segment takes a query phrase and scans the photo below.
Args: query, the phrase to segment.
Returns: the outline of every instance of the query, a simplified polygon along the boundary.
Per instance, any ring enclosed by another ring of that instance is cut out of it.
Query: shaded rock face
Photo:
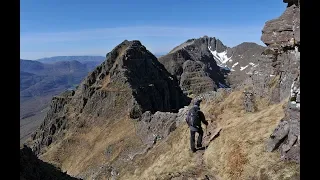
[[[288,2],[288,6],[284,13],[279,18],[266,22],[262,32],[261,40],[267,45],[267,47],[258,60],[259,66],[255,68],[251,77],[246,80],[244,84],[247,85],[252,85],[254,94],[257,96],[268,98],[270,103],[278,103],[288,98],[290,99],[285,110],[285,116],[271,135],[267,143],[267,150],[271,151],[279,149],[283,159],[291,160],[300,163],[300,28],[300,8],[295,1],[283,1]]]
[[[286,7],[289,7],[295,4],[296,6],[300,5],[300,0],[283,0],[284,3],[288,3],[288,6]]]
[[[166,55],[159,58],[159,61],[163,64],[170,74],[176,77],[179,82],[181,89],[187,94],[199,94],[203,92],[211,91],[221,87],[229,87],[229,84],[226,80],[226,76],[229,71],[229,69],[222,68],[218,66],[212,52],[220,53],[226,50],[227,48],[221,41],[215,38],[205,36],[198,39],[191,39],[176,47]]]
[[[189,104],[190,100],[181,90],[176,79],[169,74],[161,63],[138,41],[124,41],[113,49],[107,56],[105,61],[86,77],[75,91],[66,92],[59,96],[53,98],[50,109],[43,123],[40,127],[32,136],[33,141],[32,145],[33,149],[36,153],[40,153],[43,147],[47,146],[63,136],[65,129],[72,128],[81,128],[85,126],[89,126],[100,119],[115,119],[127,116],[131,118],[138,118],[146,111],[153,113],[157,111],[170,112],[178,112],[178,109],[185,105]]]
[[[21,149],[20,150],[20,180],[41,180],[45,179],[58,180],[75,180],[79,179],[77,178],[72,177],[65,173],[64,173],[58,168],[52,165],[42,161],[39,159],[37,157],[32,151],[31,149],[26,146]]]

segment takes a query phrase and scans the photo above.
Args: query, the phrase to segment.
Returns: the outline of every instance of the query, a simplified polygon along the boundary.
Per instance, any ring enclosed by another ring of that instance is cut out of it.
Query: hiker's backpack
[[[187,115],[186,120],[186,121],[189,126],[196,127],[196,123],[199,119],[199,112],[198,114],[199,109],[194,107],[190,109]]]

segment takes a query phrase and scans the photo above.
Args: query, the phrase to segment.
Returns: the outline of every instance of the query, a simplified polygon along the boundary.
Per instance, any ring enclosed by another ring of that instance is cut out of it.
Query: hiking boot
[[[196,152],[196,149],[194,148],[190,150],[194,153]]]

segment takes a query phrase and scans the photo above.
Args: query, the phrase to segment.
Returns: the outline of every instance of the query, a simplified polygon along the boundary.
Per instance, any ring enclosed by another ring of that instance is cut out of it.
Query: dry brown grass
[[[227,156],[227,167],[229,167],[230,168],[226,169],[227,173],[230,174],[231,178],[235,178],[240,177],[243,171],[244,167],[244,165],[248,162],[247,155],[243,152],[242,147],[238,142],[234,142],[232,147],[230,147],[231,151]]]
[[[65,136],[64,140],[57,144],[54,144],[45,154],[41,156],[41,159],[50,162],[59,166],[63,171],[67,171],[71,175],[76,176],[92,167],[98,166],[106,163],[110,163],[116,159],[122,151],[124,151],[127,146],[137,146],[141,145],[141,141],[136,136],[134,131],[134,127],[132,121],[128,119],[120,119],[122,120],[117,120],[107,126],[94,126],[80,132],[80,131],[71,133]],[[110,145],[114,146],[111,156],[109,157],[106,156],[106,150]]]
[[[272,179],[282,179],[281,176],[291,176],[297,172],[298,166],[296,165],[279,161],[279,155],[277,152],[271,153],[265,151],[265,144],[270,135],[279,122],[284,116],[284,112],[282,107],[285,102],[270,106],[262,103],[267,100],[256,100],[262,102],[260,106],[260,111],[253,113],[246,113],[241,107],[241,92],[234,92],[223,102],[215,107],[214,107],[217,111],[213,111],[218,114],[217,122],[222,129],[219,137],[211,143],[204,155],[207,164],[213,171],[217,172],[221,179],[248,179],[251,177],[256,175],[259,170],[263,168],[266,169],[266,174]],[[273,170],[276,165],[280,168],[275,171]]]
[[[169,136],[167,140],[161,142],[146,155],[140,157],[135,160],[138,166],[134,172],[124,171],[120,179],[169,179],[179,174],[188,173],[199,174],[203,172],[208,175],[213,175],[218,179],[228,180],[229,179],[249,179],[256,177],[267,179],[285,179],[299,173],[299,166],[293,163],[281,162],[278,152],[269,153],[265,151],[265,146],[267,139],[284,115],[282,107],[285,102],[270,106],[265,99],[256,99],[260,103],[259,107],[260,111],[253,113],[246,113],[242,107],[242,91],[238,91],[226,96],[224,102],[213,104],[209,102],[203,102],[202,108],[205,114],[208,118],[214,120],[222,130],[219,137],[212,141],[210,145],[203,155],[199,154],[191,154],[189,150],[189,132],[186,125],[181,126]],[[198,161],[204,160],[204,166]],[[217,116],[214,118],[210,117]]]
[[[184,125],[180,127],[170,135],[167,140],[163,140],[157,145],[148,153],[144,156],[141,156],[134,160],[138,165],[135,171],[127,172],[129,171],[123,171],[124,174],[122,175],[121,179],[166,179],[179,173],[187,172],[193,169],[192,172],[200,166],[198,166],[197,156],[189,152],[189,131],[187,126]]]
[[[102,89],[106,89],[107,86],[110,82],[110,74],[109,74],[105,77],[104,78],[102,82]]]
[[[194,177],[199,177],[204,174],[214,176],[218,179],[224,180],[243,179],[251,179],[255,177],[262,179],[286,179],[296,174],[299,174],[299,166],[293,163],[289,163],[280,161],[279,152],[270,153],[265,151],[265,144],[270,135],[280,120],[284,115],[283,106],[286,102],[268,106],[267,100],[263,99],[255,99],[258,103],[259,111],[252,113],[246,113],[242,105],[242,91],[237,91],[225,96],[222,102],[202,102],[202,108],[207,118],[213,121],[211,124],[215,124],[222,129],[219,136],[213,141],[203,154],[203,152],[191,153],[189,149],[189,130],[186,124],[180,126],[165,139],[160,140],[150,151],[145,154],[136,156],[132,162],[120,164],[119,179],[135,179],[139,180],[148,179],[168,179],[179,176],[182,174],[190,174]],[[97,126],[72,134],[66,136],[66,139],[59,144],[52,147],[42,158],[50,162],[57,162],[62,169],[72,175],[77,175],[95,166],[116,161],[120,154],[130,148],[141,146],[141,142],[135,133],[135,128],[132,120],[122,119],[111,121],[113,123],[103,126]],[[109,158],[105,156],[105,152],[112,145],[114,150]]]

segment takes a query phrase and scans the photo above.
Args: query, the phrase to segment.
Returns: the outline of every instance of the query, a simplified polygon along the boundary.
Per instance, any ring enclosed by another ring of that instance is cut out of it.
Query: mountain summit
[[[175,78],[170,75],[166,70],[163,65],[158,62],[156,57],[143,46],[140,41],[129,41],[125,40],[108,53],[105,61],[86,77],[75,91],[68,91],[52,99],[51,108],[41,126],[32,137],[35,143],[34,150],[39,153],[42,149],[42,147],[50,145],[57,137],[62,135],[62,130],[69,127],[79,126],[83,123],[93,126],[98,120],[105,121],[109,118],[123,118],[127,116],[129,118],[138,118],[146,111],[154,112],[159,111],[176,112],[190,102],[189,98],[183,94]]]
[[[221,41],[213,37],[204,36],[198,39],[190,39],[180,45],[176,47],[172,50],[166,55],[159,58],[159,61],[164,65],[171,75],[175,76],[178,80],[183,91],[187,94],[198,94],[209,91],[215,90],[221,87],[227,87],[229,86],[225,79],[225,75],[229,72],[229,69],[224,67],[223,64],[227,60],[224,55],[227,48]]]

